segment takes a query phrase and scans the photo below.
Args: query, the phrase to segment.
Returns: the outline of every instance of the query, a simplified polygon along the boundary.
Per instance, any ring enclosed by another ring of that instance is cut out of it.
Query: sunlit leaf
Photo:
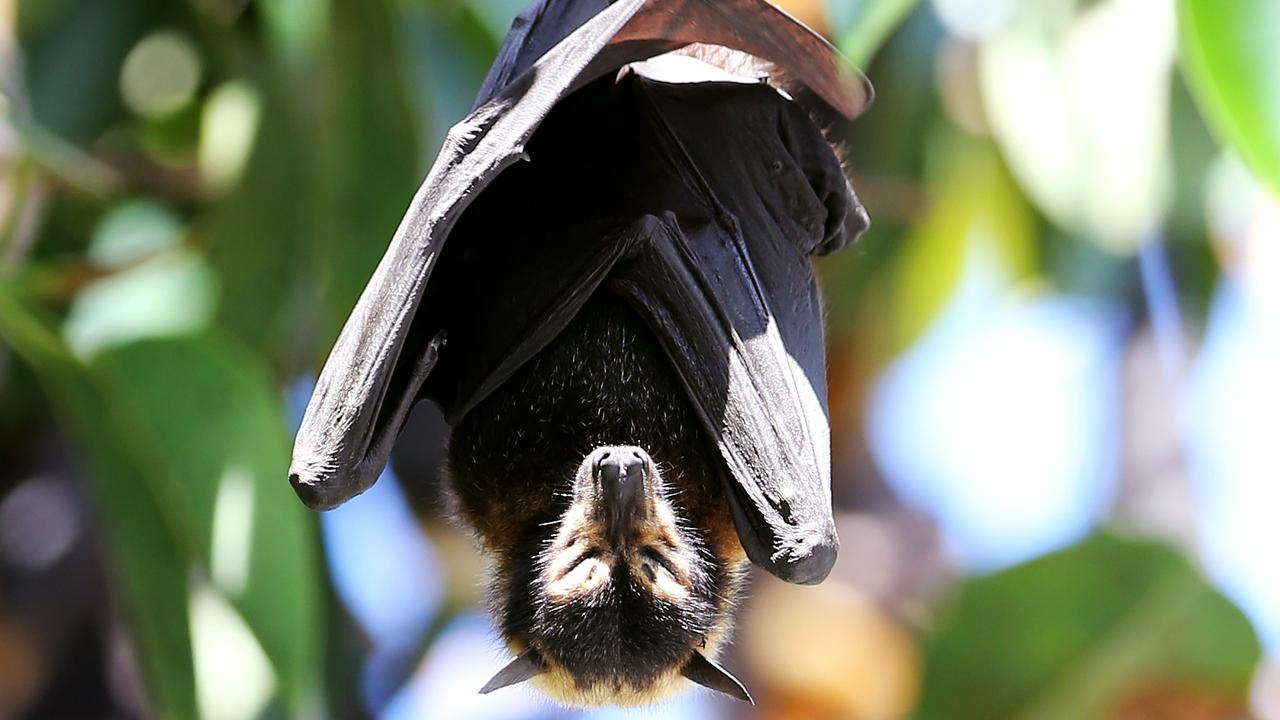
[[[277,690],[277,680],[267,657],[243,619],[223,596],[206,586],[197,585],[191,596],[190,611],[198,698],[202,715],[205,719],[246,720],[264,720],[276,715],[263,711]]]
[[[163,335],[187,334],[205,328],[214,314],[216,281],[203,258],[194,252],[182,250],[167,253],[134,267],[90,284],[78,293],[63,327],[63,334],[68,344],[79,358],[87,358],[103,348],[141,338]]]
[[[261,97],[252,85],[244,81],[228,81],[210,93],[202,111],[200,137],[197,157],[202,180],[213,191],[220,192],[235,184],[243,173],[253,150],[255,137],[261,124]]]
[[[199,84],[203,68],[198,49],[186,34],[167,29],[151,33],[135,44],[126,57],[120,71],[119,87],[122,98],[131,111],[141,116],[156,119],[174,114],[191,101]]]
[[[80,446],[91,483],[91,489],[110,541],[109,561],[121,577],[121,588],[136,636],[145,679],[158,718],[196,718],[197,708],[187,609],[188,564],[184,542],[172,516],[173,498],[164,492],[166,480],[149,459],[137,453],[133,441],[114,420],[111,407],[86,371],[61,343],[50,320],[24,298],[13,284],[0,281],[0,337],[36,374],[62,420]]]
[[[946,719],[1031,718],[1042,720],[1112,717],[1114,708],[1137,701],[1155,689],[1170,688],[1189,695],[1225,698],[1242,708],[1261,647],[1244,615],[1208,585],[1176,550],[1156,542],[1098,535],[1074,547],[963,585],[926,643],[924,694],[916,716],[920,720]]]
[[[1270,0],[1233,0],[1227,3],[1208,0],[1178,0],[1178,10],[1181,51],[1184,69],[1201,106],[1216,131],[1234,145],[1256,173],[1268,183],[1273,192],[1280,193],[1280,73],[1280,4]]]
[[[979,56],[979,77],[986,114],[993,135],[1020,185],[1056,224],[1069,232],[1093,239],[1118,256],[1130,254],[1163,223],[1170,195],[1169,123],[1170,91],[1175,42],[1174,19],[1170,5],[1142,0],[1100,0],[1067,14],[1055,3],[1019,3],[1009,25],[983,42]]]
[[[180,239],[182,228],[179,219],[165,206],[151,200],[139,199],[123,203],[111,209],[97,226],[91,239],[87,254],[88,258],[99,265],[111,268],[123,268],[147,258],[174,245]]]
[[[234,602],[263,646],[291,700],[301,703],[317,681],[320,611],[319,561],[311,517],[295,498],[286,481],[289,449],[281,403],[260,360],[230,341],[214,337],[146,340],[104,352],[91,367],[109,397],[123,428],[156,461],[170,485],[168,492],[181,503],[173,523],[182,528],[217,588]]]

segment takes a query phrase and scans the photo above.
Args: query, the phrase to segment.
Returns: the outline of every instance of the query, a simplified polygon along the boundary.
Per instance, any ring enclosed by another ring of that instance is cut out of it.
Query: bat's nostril
[[[617,461],[606,460],[602,460],[597,467],[597,472],[600,478],[607,482],[614,482],[623,476],[622,469]]]
[[[629,483],[639,483],[643,482],[645,474],[645,466],[641,463],[634,463],[626,466],[626,478]]]
[[[642,448],[636,447],[625,448],[628,455],[625,461],[625,465],[629,468],[635,466],[643,468],[648,467],[651,463],[651,458]]]

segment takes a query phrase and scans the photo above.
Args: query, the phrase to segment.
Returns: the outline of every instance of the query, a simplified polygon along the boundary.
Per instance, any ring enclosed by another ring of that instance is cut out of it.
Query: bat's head
[[[711,660],[730,627],[731,598],[739,581],[735,569],[715,561],[697,531],[684,525],[657,466],[643,449],[631,446],[606,446],[589,453],[575,473],[572,502],[550,530],[530,591],[531,616],[521,655],[488,683],[485,692],[528,679],[563,703],[582,706],[650,704],[684,688],[688,680],[750,702],[750,697],[740,683]]]

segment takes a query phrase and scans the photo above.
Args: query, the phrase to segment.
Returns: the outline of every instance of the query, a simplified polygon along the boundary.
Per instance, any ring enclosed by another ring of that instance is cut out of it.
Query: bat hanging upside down
[[[714,660],[726,639],[749,561],[792,583],[820,583],[835,560],[821,308],[809,256],[839,250],[867,228],[867,219],[819,125],[839,128],[870,102],[870,86],[821,39],[763,0],[542,0],[517,19],[469,117],[455,127],[329,357],[298,433],[289,480],[309,507],[327,509],[368,488],[380,473],[411,406],[425,397],[439,404],[451,425],[448,482],[460,518],[476,535],[491,564],[490,597],[495,620],[515,658],[483,688],[485,692],[529,680],[562,703],[584,706],[649,704],[694,683],[749,701],[747,690]]]

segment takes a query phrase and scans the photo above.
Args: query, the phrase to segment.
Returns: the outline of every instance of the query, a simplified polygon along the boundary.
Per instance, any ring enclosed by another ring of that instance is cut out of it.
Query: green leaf
[[[956,720],[1017,717],[1040,720],[1109,717],[1111,708],[1152,688],[1175,688],[1243,703],[1261,648],[1249,623],[1234,606],[1212,589],[1176,551],[1160,543],[1102,534],[1064,551],[965,584],[927,641],[923,696],[916,718]]]
[[[833,31],[842,52],[857,66],[866,67],[882,44],[915,6],[919,0],[828,0],[827,5]]]
[[[123,108],[119,97],[118,72],[127,53],[153,22],[161,3],[120,0],[105,0],[101,2],[70,2],[43,8],[32,2],[16,3],[19,37],[23,53],[23,73],[35,120],[52,134],[75,143],[88,142],[119,118]]]
[[[288,59],[297,58],[314,51],[325,29],[326,20],[325,13],[327,3],[310,0],[259,0],[258,5],[275,44]]]
[[[90,368],[107,393],[123,428],[134,435],[157,462],[178,504],[173,524],[184,529],[186,540],[209,571],[215,587],[234,603],[270,658],[292,707],[303,707],[318,680],[320,619],[319,556],[310,514],[299,504],[285,481],[290,451],[281,403],[265,369],[253,355],[227,339],[211,336],[180,339],[150,339],[103,352]]]
[[[323,281],[322,290],[325,301],[324,347],[334,339],[384,252],[422,177],[416,113],[409,96],[404,43],[388,0],[332,0],[327,51],[331,63],[328,76],[329,103],[323,129],[325,152],[321,188]],[[436,73],[455,73],[437,66]]]
[[[1280,193],[1280,72],[1280,4],[1270,0],[1178,0],[1181,51],[1184,71],[1203,111],[1216,132],[1235,147],[1251,167],[1276,193]]]
[[[188,568],[183,541],[172,521],[173,498],[163,491],[165,479],[138,453],[112,416],[112,409],[86,371],[60,342],[52,321],[22,295],[13,283],[0,280],[0,338],[34,371],[65,426],[73,432],[83,452],[94,498],[104,520],[112,551],[110,559],[117,572],[137,640],[140,657],[156,716],[166,718],[194,718],[198,716],[187,610]]]
[[[316,155],[319,147],[314,126],[298,110],[309,103],[292,96],[282,73],[260,51],[246,51],[242,61],[245,88],[254,87],[261,98],[260,120],[243,176],[227,196],[198,221],[196,235],[208,240],[210,261],[221,283],[219,318],[228,329],[266,357],[283,361],[296,357],[307,333],[317,260],[316,217]]]
[[[204,328],[209,323],[214,311],[216,281],[202,255],[182,248],[150,259],[133,267],[89,284],[77,294],[63,327],[63,334],[72,351],[80,358],[88,358],[106,346],[120,344],[140,338],[162,335],[186,335]]]

